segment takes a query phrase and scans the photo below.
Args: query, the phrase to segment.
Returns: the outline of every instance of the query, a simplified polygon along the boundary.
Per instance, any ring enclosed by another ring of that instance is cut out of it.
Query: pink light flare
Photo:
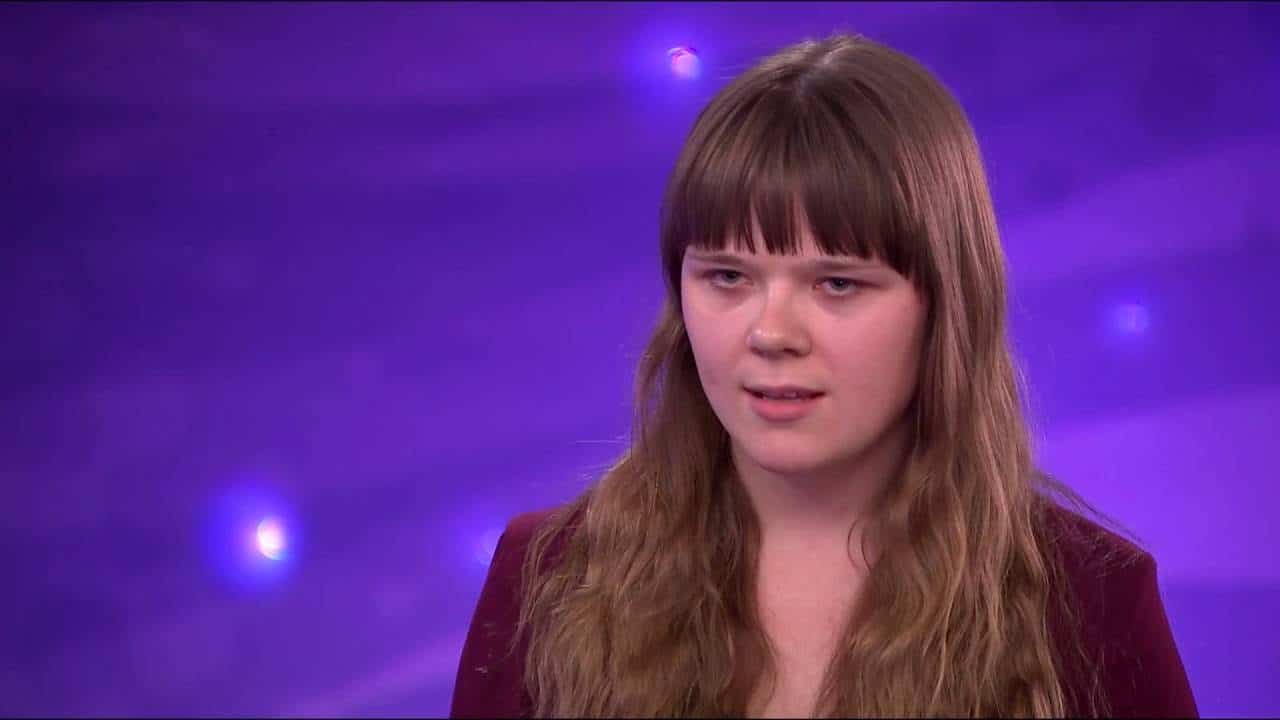
[[[668,50],[668,55],[672,72],[680,78],[691,79],[698,77],[701,69],[701,62],[697,54],[696,49],[691,46],[677,46]]]
[[[285,528],[279,518],[270,515],[257,524],[255,532],[255,539],[257,551],[263,556],[272,560],[278,560],[283,556],[287,543]]]

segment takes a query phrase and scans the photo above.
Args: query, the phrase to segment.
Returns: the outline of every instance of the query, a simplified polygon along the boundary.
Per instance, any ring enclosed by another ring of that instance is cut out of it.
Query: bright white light
[[[257,525],[255,535],[258,552],[269,559],[277,560],[282,557],[286,544],[285,532],[283,525],[277,517],[269,517],[264,519]]]
[[[688,79],[696,78],[700,74],[701,64],[700,60],[696,53],[696,49],[692,47],[680,46],[668,49],[668,55],[672,71],[677,76]]]

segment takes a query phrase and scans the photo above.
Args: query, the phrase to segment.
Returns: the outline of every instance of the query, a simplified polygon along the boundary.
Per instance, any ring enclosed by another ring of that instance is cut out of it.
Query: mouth
[[[816,409],[820,400],[826,394],[815,391],[775,394],[744,387],[744,392],[750,396],[749,403],[755,414],[766,421],[775,422],[786,422],[798,420],[808,415]]]
[[[783,401],[793,401],[812,400],[825,394],[821,391],[795,387],[773,388],[744,387],[743,389],[750,394],[762,400]]]

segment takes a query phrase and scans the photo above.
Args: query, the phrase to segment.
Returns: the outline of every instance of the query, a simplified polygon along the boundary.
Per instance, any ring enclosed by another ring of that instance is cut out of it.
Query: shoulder
[[[1051,552],[1056,553],[1062,575],[1056,578],[1057,591],[1067,602],[1074,618],[1069,621],[1082,633],[1084,641],[1095,646],[1108,640],[1132,613],[1137,592],[1156,580],[1156,562],[1153,556],[1134,542],[1080,513],[1057,504],[1050,504],[1044,513],[1042,527]]]
[[[517,548],[524,548],[528,546],[536,532],[553,519],[556,515],[564,510],[566,506],[558,505],[528,510],[515,515],[508,521],[503,534],[510,547]]]
[[[1101,601],[1133,582],[1154,574],[1155,560],[1151,554],[1133,541],[1079,513],[1056,503],[1049,503],[1044,511],[1042,529],[1053,550],[1059,554],[1066,579],[1077,592],[1090,596],[1098,595],[1097,599]]]
[[[493,564],[521,566],[535,538],[545,529],[558,528],[558,532],[550,541],[543,567],[561,551],[572,527],[580,515],[580,511],[575,511],[575,504],[568,503],[529,510],[513,516],[508,522],[500,538],[498,547],[495,551]]]
[[[495,547],[481,596],[489,595],[488,600],[502,600],[502,609],[509,615],[516,611],[520,597],[522,579],[521,575],[524,570],[525,558],[529,553],[531,545],[540,530],[560,519],[567,506],[554,506],[522,512],[509,519]],[[484,611],[496,604],[491,601],[487,607],[482,603]]]
[[[1062,573],[1057,588],[1070,607],[1071,617],[1053,612],[1053,631],[1062,649],[1076,644],[1090,660],[1084,667],[1067,660],[1064,681],[1078,708],[1082,693],[1096,682],[1101,686],[1114,716],[1194,716],[1197,710],[1161,599],[1156,560],[1152,553],[1116,532],[1068,508],[1052,504],[1044,515],[1043,531],[1060,558]]]
[[[498,541],[466,635],[460,657],[449,717],[514,717],[527,715],[530,710],[529,700],[523,689],[523,658],[527,647],[525,639],[516,636],[520,610],[523,564],[531,543],[539,529],[560,517],[565,505],[521,512],[508,521]]]

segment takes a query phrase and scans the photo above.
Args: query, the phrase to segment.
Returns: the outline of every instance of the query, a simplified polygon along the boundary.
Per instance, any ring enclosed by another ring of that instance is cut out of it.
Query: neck
[[[762,542],[766,547],[807,548],[811,553],[847,548],[857,552],[875,499],[900,472],[908,450],[905,422],[888,430],[875,442],[858,454],[800,472],[780,471],[764,467],[752,460],[740,446],[734,443],[731,450],[736,473],[752,503],[760,524]],[[865,563],[867,559],[855,554],[855,562]]]

